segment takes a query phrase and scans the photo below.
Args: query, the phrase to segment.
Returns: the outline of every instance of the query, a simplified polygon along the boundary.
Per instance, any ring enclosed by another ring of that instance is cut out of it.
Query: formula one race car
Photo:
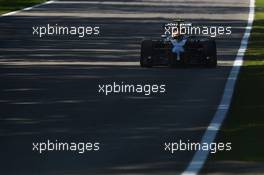
[[[184,34],[184,35],[180,33],[180,26],[190,27],[191,23],[185,23],[181,20],[179,20],[175,23],[168,23],[163,26],[166,30],[165,35],[162,35],[162,38],[158,40],[149,40],[147,39],[142,41],[141,46],[141,54],[140,63],[141,67],[147,67],[158,66],[163,65],[171,67],[176,67],[182,65],[190,65],[194,64],[205,65],[206,67],[213,68],[217,66],[217,56],[216,45],[215,40],[211,39],[210,37],[204,36],[188,35]]]

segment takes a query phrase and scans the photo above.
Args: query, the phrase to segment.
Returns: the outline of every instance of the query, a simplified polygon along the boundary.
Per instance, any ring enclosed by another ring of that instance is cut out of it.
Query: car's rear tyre
[[[141,44],[141,54],[140,63],[141,67],[152,67],[153,65],[153,60],[152,56],[153,50],[153,44],[152,40],[143,40]]]
[[[214,40],[209,40],[205,42],[203,46],[204,46],[205,62],[206,67],[211,68],[213,68],[217,67],[217,55],[216,44]]]

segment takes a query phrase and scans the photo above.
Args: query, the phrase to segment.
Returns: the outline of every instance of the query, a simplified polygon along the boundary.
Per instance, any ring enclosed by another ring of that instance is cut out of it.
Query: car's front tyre
[[[205,63],[206,67],[210,68],[214,68],[217,67],[217,55],[216,44],[214,40],[209,40],[205,42],[203,46],[204,47]]]
[[[153,44],[152,40],[143,40],[141,44],[141,54],[140,63],[141,67],[152,67],[153,65],[153,60],[152,56],[153,52]]]

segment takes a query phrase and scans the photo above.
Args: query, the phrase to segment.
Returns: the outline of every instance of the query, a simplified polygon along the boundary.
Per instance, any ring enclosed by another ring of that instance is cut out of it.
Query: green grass
[[[46,1],[47,0],[0,0],[0,14],[1,14],[17,10],[23,9],[23,8],[32,6]]]
[[[256,8],[254,24],[245,58],[245,61],[240,73],[231,106],[231,109],[223,126],[218,137],[218,141],[232,142],[232,151],[228,152],[223,152],[217,153],[214,159],[219,160],[229,160],[252,161],[264,161],[264,0],[256,0]]]

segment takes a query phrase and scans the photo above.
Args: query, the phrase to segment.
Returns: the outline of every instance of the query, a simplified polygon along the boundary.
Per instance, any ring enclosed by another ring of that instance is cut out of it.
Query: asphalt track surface
[[[9,16],[0,18],[0,77],[0,120],[0,141],[0,174],[45,174],[50,175],[57,174],[131,174],[135,175],[144,174],[179,174],[186,168],[194,153],[189,151],[172,153],[164,152],[164,142],[176,142],[181,139],[186,141],[199,142],[213,116],[220,101],[225,83],[234,60],[247,22],[248,10],[248,1],[225,0],[220,2],[211,0],[189,1],[175,1],[167,0],[162,2],[154,0],[128,2],[115,0],[102,2],[96,1],[60,1]],[[161,30],[161,25],[174,17],[184,18],[195,23],[207,25],[215,25],[232,26],[232,36],[217,38],[219,65],[216,69],[207,69],[200,67],[173,69],[163,67],[147,69],[138,67],[140,41],[146,37],[159,37]],[[32,35],[32,26],[48,23],[72,26],[87,25],[99,25],[102,29],[100,37],[79,39],[75,37],[58,37],[38,38]],[[91,152],[80,155],[72,152],[52,152],[39,155],[32,151],[32,142],[43,141],[49,139],[63,141],[97,141],[101,143],[100,152]],[[111,83],[116,81],[131,84],[166,84],[166,94],[154,95],[146,97],[141,95],[121,94],[106,96],[98,93],[98,84]]]

